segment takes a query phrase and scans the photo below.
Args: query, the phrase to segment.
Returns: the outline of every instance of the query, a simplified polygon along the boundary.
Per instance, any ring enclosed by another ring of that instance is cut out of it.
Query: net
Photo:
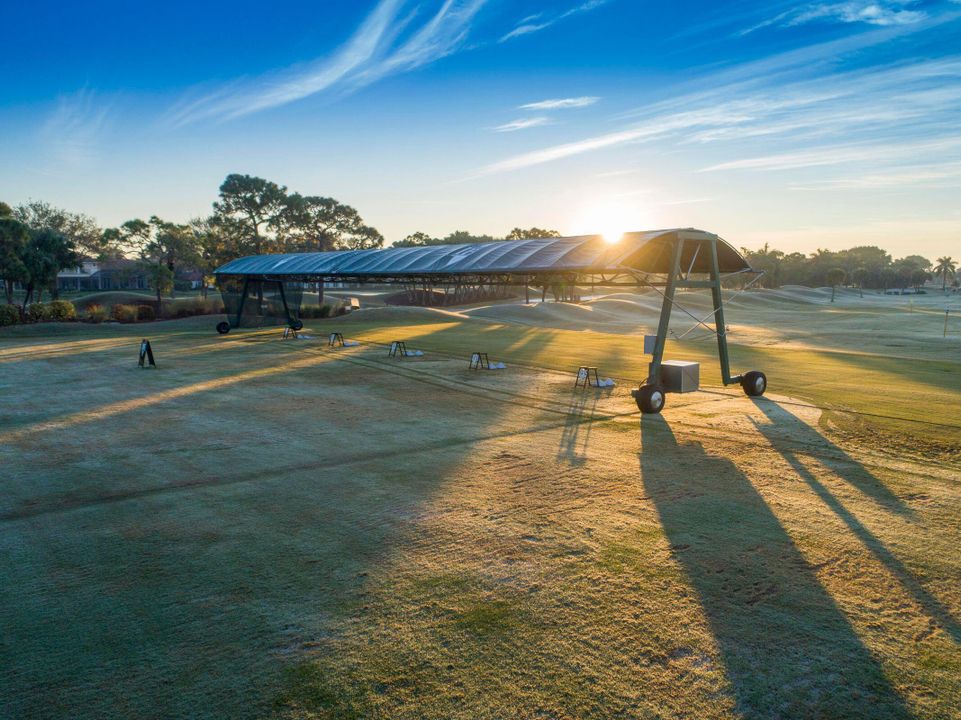
[[[251,328],[278,325],[291,325],[299,319],[304,283],[262,279],[226,276],[218,278],[218,286],[221,292],[228,321],[233,328]]]

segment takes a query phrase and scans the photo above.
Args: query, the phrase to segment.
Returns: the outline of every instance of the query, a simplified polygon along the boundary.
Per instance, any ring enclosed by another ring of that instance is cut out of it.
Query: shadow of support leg
[[[696,593],[719,648],[740,711],[748,718],[910,718],[902,698],[892,687],[878,664],[748,477],[726,458],[710,454],[697,442],[678,443],[668,423],[661,416],[644,416],[641,421],[642,449],[639,462],[643,486],[652,499],[675,558]]]

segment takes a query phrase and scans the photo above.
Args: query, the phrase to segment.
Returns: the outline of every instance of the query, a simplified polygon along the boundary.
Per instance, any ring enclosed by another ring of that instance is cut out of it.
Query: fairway
[[[0,509],[0,716],[189,718],[741,718],[961,718],[961,522],[958,511],[961,450],[961,333],[942,335],[944,301],[859,297],[849,290],[831,305],[823,291],[751,292],[735,299],[728,312],[734,369],[766,371],[771,393],[758,399],[719,385],[714,346],[701,330],[668,342],[668,357],[701,360],[703,391],[670,397],[662,415],[641,418],[629,391],[646,370],[641,337],[656,319],[657,296],[614,294],[581,305],[509,303],[460,309],[384,308],[306,323],[311,340],[281,341],[279,328],[215,335],[211,316],[137,326],[69,324],[26,326],[0,331],[0,461],[5,490]],[[585,363],[618,380],[613,390],[574,390],[574,370]],[[471,372],[466,359],[476,350],[508,363],[505,371]],[[150,338],[159,368],[137,368],[140,338]],[[386,345],[399,338],[424,357],[388,359]],[[329,350],[325,334],[336,331],[361,343]],[[684,301],[702,315],[712,309],[708,298],[691,292]],[[675,313],[678,336],[693,321]]]

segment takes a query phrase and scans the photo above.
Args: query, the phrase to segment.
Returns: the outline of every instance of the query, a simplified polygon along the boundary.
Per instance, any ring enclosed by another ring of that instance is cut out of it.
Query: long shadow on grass
[[[587,452],[593,421],[592,417],[601,391],[593,388],[581,389],[573,389],[570,399],[558,449],[558,459],[565,460],[572,465],[582,466],[587,462]]]
[[[267,383],[236,383],[214,403],[198,405],[223,420],[227,431],[204,425],[209,436],[171,437],[177,456],[157,468],[164,471],[126,477],[106,463],[123,457],[104,441],[91,446],[106,457],[100,474],[128,486],[125,502],[92,503],[68,513],[52,513],[0,524],[0,628],[0,717],[265,717],[282,679],[280,671],[312,647],[335,636],[344,623],[365,621],[364,575],[393,549],[415,514],[458,472],[480,436],[503,423],[504,403],[470,396],[470,410],[464,410],[462,396],[425,396],[420,386],[379,370],[352,370],[347,385],[342,369],[303,356],[292,372],[277,370]],[[101,492],[91,471],[80,468],[29,470],[28,456],[15,449],[12,460],[28,467],[21,479],[41,494],[51,479]],[[428,414],[458,408],[457,422],[414,427],[405,443],[396,424],[376,420],[399,417],[407,425],[414,410]],[[157,448],[151,432],[143,432],[124,450],[148,454]],[[185,408],[158,406],[158,424],[171,427]],[[224,442],[232,443],[214,456],[192,448],[198,441]],[[159,477],[165,485],[192,485],[174,492],[150,491]],[[359,456],[356,464],[336,463],[335,451]],[[63,437],[71,440],[82,429],[62,427]],[[321,392],[301,396],[312,386],[327,387]],[[325,416],[318,407],[338,408]]]
[[[957,642],[961,642],[961,626],[942,603],[924,588],[907,567],[867,528],[856,517],[808,468],[793,448],[783,443],[783,433],[787,432],[790,437],[813,442],[819,438],[822,445],[828,442],[811,427],[772,401],[764,398],[753,398],[755,404],[771,422],[767,423],[753,422],[760,433],[766,437],[797,474],[844,523],[872,555],[888,569],[923,608],[928,615],[939,623]],[[852,460],[851,468],[845,468],[843,475],[835,470],[836,476],[848,481],[848,473],[868,472]]]
[[[874,659],[749,479],[728,459],[707,453],[699,442],[678,442],[666,421],[661,416],[644,416],[641,421],[642,448],[640,462],[642,483],[655,504],[674,555],[697,594],[720,651],[739,711],[749,718],[910,718],[902,699],[890,685],[879,663]]]

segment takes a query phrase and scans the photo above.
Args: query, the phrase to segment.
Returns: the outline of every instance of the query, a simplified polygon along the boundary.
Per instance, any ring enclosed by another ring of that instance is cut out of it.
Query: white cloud
[[[606,4],[611,0],[587,0],[551,18],[542,19],[543,13],[528,16],[518,22],[514,29],[503,35],[498,42],[502,43],[517,37],[534,33],[549,27],[559,21],[574,15],[591,11]]]
[[[791,185],[794,190],[830,190],[840,188],[874,190],[935,183],[943,187],[948,179],[955,185],[961,182],[961,160],[908,165],[878,173],[869,173],[824,180],[813,183]]]
[[[58,169],[74,168],[87,164],[95,159],[106,130],[110,107],[89,90],[85,89],[72,94],[59,97],[53,110],[40,126],[38,132],[38,137],[47,160],[50,165]]]
[[[581,97],[552,99],[520,105],[518,109],[543,110],[551,110],[586,107],[594,104],[600,100],[600,97],[590,96],[585,96]]]
[[[504,42],[513,38],[533,33],[546,28],[553,23],[543,23],[539,24],[531,23],[526,23],[519,25],[502,37],[499,42]]]
[[[523,153],[488,165],[477,172],[481,175],[515,170],[631,143],[670,141],[677,147],[695,143],[717,145],[723,150],[730,147],[735,156],[731,161],[716,160],[710,169],[745,169],[752,160],[744,161],[744,141],[751,141],[754,154],[761,142],[767,141],[776,151],[764,158],[781,155],[774,164],[798,163],[802,166],[826,166],[835,164],[829,157],[819,155],[818,146],[856,139],[879,146],[900,146],[915,140],[952,143],[961,136],[956,120],[961,112],[961,56],[897,65],[868,67],[844,73],[836,72],[840,58],[918,29],[903,27],[882,29],[795,50],[717,71],[690,85],[691,91],[620,116],[622,120],[633,118],[636,122],[607,133]],[[919,27],[932,28],[946,20],[933,17]],[[873,157],[878,164],[892,158],[884,153]],[[867,163],[873,160],[866,154],[852,159]]]
[[[862,23],[879,26],[905,25],[921,22],[928,17],[924,11],[907,9],[907,6],[917,5],[917,0],[849,0],[845,2],[806,5],[789,10],[745,30],[740,34],[747,34],[768,26],[791,27],[815,22],[852,23]]]
[[[511,132],[530,128],[544,125],[550,122],[549,118],[542,116],[526,118],[517,119],[499,126],[492,128],[497,132]]]
[[[712,172],[722,170],[783,170],[854,163],[868,161],[874,163],[891,160],[916,157],[921,154],[932,154],[936,155],[961,149],[961,137],[932,141],[893,144],[889,142],[884,143],[840,145],[824,147],[789,153],[782,153],[743,159],[722,163],[703,168],[701,172]]]
[[[419,13],[419,7],[402,15],[408,0],[381,0],[344,46],[330,56],[251,80],[240,80],[191,100],[185,100],[171,111],[169,119],[173,125],[179,126],[206,119],[223,120],[232,119],[289,103],[318,93],[336,90],[350,91],[370,84],[386,76],[410,71],[436,61],[460,49],[469,33],[471,21],[487,0],[445,0],[430,19],[404,36],[409,27],[414,25]]]

